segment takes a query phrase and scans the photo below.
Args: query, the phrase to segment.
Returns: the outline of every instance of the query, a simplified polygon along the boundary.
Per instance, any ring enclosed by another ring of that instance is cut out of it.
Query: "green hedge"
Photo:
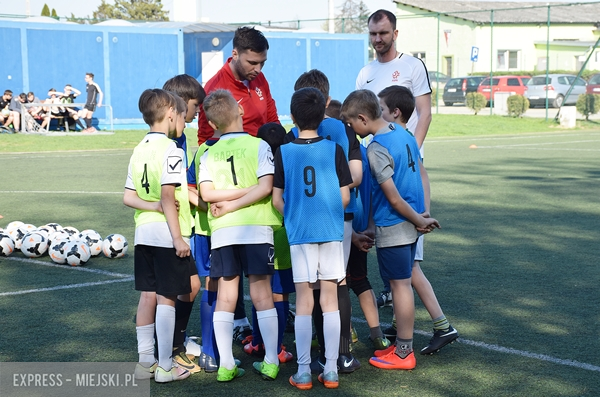
[[[465,104],[469,109],[473,110],[475,115],[482,109],[486,106],[487,102],[486,98],[483,94],[476,92],[472,92],[467,94],[465,100]]]
[[[513,117],[521,117],[525,113],[527,109],[529,109],[530,104],[527,98],[521,95],[515,94],[517,95],[512,95],[508,97],[507,102],[507,106],[508,114]]]
[[[600,110],[600,95],[596,94],[583,94],[578,97],[576,104],[576,108],[578,112],[585,116],[585,119],[588,120],[590,115],[598,113]]]
[[[507,75],[528,76],[545,75],[546,71],[544,70],[530,70],[528,71],[498,71],[492,72],[493,76]],[[585,69],[582,73],[581,77],[587,81],[592,75],[600,73],[600,71],[596,70],[589,70]],[[550,70],[548,74],[568,74],[577,75],[579,71],[565,70]],[[488,72],[476,72],[468,75],[489,77],[490,73]]]

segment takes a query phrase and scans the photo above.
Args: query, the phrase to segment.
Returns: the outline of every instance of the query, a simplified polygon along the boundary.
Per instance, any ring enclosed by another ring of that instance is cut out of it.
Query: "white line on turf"
[[[48,262],[39,260],[25,258],[11,257],[3,258],[3,259],[15,261],[31,263],[45,266],[78,271],[93,273],[114,277],[127,278],[134,277],[130,274],[126,274],[111,272],[99,269],[96,269],[78,266],[70,266],[66,265],[56,264],[52,262]]]
[[[579,362],[574,360],[567,360],[553,357],[547,355],[534,353],[481,342],[479,342],[459,337],[457,342],[501,353],[516,355],[548,362],[561,365],[598,372],[600,372],[600,366],[596,366],[591,364]],[[431,337],[433,333],[416,329],[415,328],[414,333],[425,336]],[[351,320],[354,323],[359,323],[366,324],[366,319],[352,317]],[[380,323],[381,328],[385,329],[392,325],[388,323]],[[250,300],[249,296],[245,295],[245,300]],[[295,308],[295,305],[290,304],[290,308]]]
[[[134,281],[134,277],[128,277],[126,278],[121,278],[117,279],[94,282],[83,283],[66,285],[57,286],[53,287],[41,288],[26,290],[7,292],[0,293],[0,296],[11,296],[32,293],[45,292],[58,290],[78,288],[94,286],[114,283]]]
[[[89,194],[112,195],[123,195],[123,191],[119,192],[106,192],[72,191],[22,191],[12,190],[4,191],[0,190],[0,193],[28,194],[85,194]]]
[[[564,134],[562,133],[558,134],[554,134],[550,133],[542,135],[510,135],[502,136],[504,135],[484,136],[477,136],[454,139],[452,137],[448,137],[448,139],[436,138],[428,139],[427,143],[440,143],[463,142],[484,141],[495,140],[493,141],[504,140],[517,140],[537,138],[542,138],[546,139],[558,137],[567,137],[571,138],[581,136],[595,136],[600,135],[600,133],[589,132],[591,133]]]
[[[502,145],[478,146],[478,148],[521,148],[521,147],[529,149],[535,149],[540,146],[559,145],[587,143],[593,142],[594,143],[599,142],[596,140],[579,140],[581,141],[558,142],[542,142],[522,144]],[[584,149],[578,148],[574,149],[570,148],[562,148],[561,146],[560,150],[575,150],[596,151],[600,150],[600,149]]]

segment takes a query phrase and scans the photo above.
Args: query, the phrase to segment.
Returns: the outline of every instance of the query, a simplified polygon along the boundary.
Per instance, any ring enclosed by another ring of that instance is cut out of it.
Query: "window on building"
[[[426,52],[424,51],[418,51],[416,52],[412,52],[412,55],[417,58],[421,59],[425,64],[426,60]]]
[[[515,50],[498,50],[497,63],[497,70],[514,70],[518,69],[519,51]]]

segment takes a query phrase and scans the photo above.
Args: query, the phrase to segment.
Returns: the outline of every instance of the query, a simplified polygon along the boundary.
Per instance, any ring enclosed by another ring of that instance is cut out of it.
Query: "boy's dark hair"
[[[294,86],[294,90],[296,91],[302,88],[309,88],[307,87],[317,88],[322,94],[326,101],[329,97],[329,93],[330,87],[328,79],[324,73],[317,69],[313,69],[300,75],[296,81]]]
[[[296,124],[300,130],[317,130],[319,125],[323,120],[325,112],[325,98],[319,90],[311,87],[302,88],[294,92],[291,99],[290,111],[294,119]]]
[[[278,123],[273,122],[262,125],[258,130],[257,136],[263,140],[270,145],[272,153],[275,154],[279,148],[284,142],[286,134],[285,128]]]
[[[14,94],[13,93],[10,89],[6,89],[4,92],[4,95],[10,94]]]
[[[390,21],[393,30],[396,30],[396,16],[391,12],[387,10],[381,9],[379,9],[370,15],[368,19],[368,25],[372,20],[375,24],[376,23],[380,22],[382,19],[386,18]]]
[[[176,108],[176,101],[173,95],[162,89],[146,89],[141,95],[138,103],[138,107],[143,116],[144,121],[150,126],[155,124],[164,120],[169,107]]]
[[[90,76],[93,80],[94,78],[94,74],[90,72],[86,73],[86,75]]]
[[[325,111],[325,115],[329,117],[337,119],[341,119],[341,108],[342,104],[340,101],[336,100],[331,100]]]
[[[217,127],[220,130],[230,125],[239,115],[238,111],[239,105],[232,95],[230,91],[223,89],[217,89],[209,94],[205,99],[203,103],[203,107],[207,120],[212,121]]]
[[[407,123],[413,113],[415,106],[415,98],[409,89],[403,86],[392,85],[382,90],[378,95],[385,103],[390,111],[392,111],[397,108],[402,113],[400,118],[403,123]]]
[[[357,90],[348,95],[348,97],[344,100],[341,111],[343,120],[356,119],[360,113],[373,121],[381,118],[382,113],[378,98],[372,91],[364,89],[362,90]]]
[[[254,52],[259,53],[263,52],[269,49],[269,45],[267,40],[261,31],[257,30],[253,27],[239,27],[235,32],[233,40],[233,48],[240,52],[250,50]]]
[[[27,93],[27,96],[31,96],[30,95],[34,97],[35,97],[35,96],[34,92],[31,91]]]
[[[22,100],[26,100],[26,94],[24,93],[20,93],[19,96]]]
[[[205,90],[195,78],[186,74],[182,74],[173,77],[165,82],[162,89],[172,92],[176,94],[184,100],[186,104],[191,100],[196,99],[200,105],[206,97]]]

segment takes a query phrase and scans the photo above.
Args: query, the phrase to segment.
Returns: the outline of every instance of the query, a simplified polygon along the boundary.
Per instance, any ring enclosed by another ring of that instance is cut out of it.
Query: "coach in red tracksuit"
[[[259,127],[269,122],[279,122],[275,103],[271,95],[269,85],[261,70],[267,58],[268,42],[263,33],[253,28],[241,27],[236,30],[233,40],[232,57],[228,59],[224,66],[210,79],[204,87],[207,95],[217,89],[226,89],[230,91],[238,102],[243,108],[244,112],[243,119],[244,131],[256,137]],[[214,131],[209,125],[203,110],[201,106],[198,119],[198,145],[202,144],[213,135]]]

